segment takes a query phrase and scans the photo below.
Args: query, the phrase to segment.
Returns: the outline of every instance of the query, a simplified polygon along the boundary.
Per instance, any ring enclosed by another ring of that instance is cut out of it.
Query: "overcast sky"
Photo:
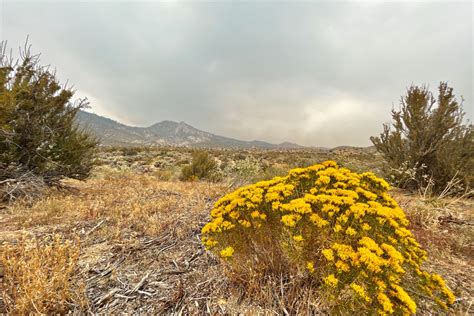
[[[77,90],[76,97],[88,97],[93,111],[127,124],[145,126],[164,120],[184,121],[198,128],[221,135],[247,140],[263,140],[277,143],[289,140],[304,145],[325,146],[348,145],[364,146],[370,144],[369,137],[380,133],[383,123],[389,121],[391,107],[398,106],[400,97],[410,84],[429,84],[434,91],[440,81],[448,81],[457,95],[465,97],[464,108],[471,120],[474,116],[473,97],[473,5],[471,1],[371,2],[203,2],[76,2],[10,1],[0,0],[0,37],[16,50],[28,36],[35,52],[42,52],[42,63],[54,65],[61,80],[69,80]]]

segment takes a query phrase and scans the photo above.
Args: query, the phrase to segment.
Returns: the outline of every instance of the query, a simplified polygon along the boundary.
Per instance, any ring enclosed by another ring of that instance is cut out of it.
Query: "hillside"
[[[303,146],[288,142],[277,144],[273,144],[262,141],[243,141],[217,135],[197,129],[183,122],[165,121],[160,122],[148,127],[136,127],[128,126],[107,118],[92,113],[81,111],[77,116],[79,125],[98,137],[103,145],[162,145],[219,148],[275,148],[292,149],[303,148]]]

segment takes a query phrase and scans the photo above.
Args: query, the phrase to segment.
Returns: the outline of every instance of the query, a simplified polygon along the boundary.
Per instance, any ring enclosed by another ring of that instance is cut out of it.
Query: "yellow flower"
[[[322,212],[327,213],[331,211],[335,211],[336,209],[336,207],[338,211],[339,209],[339,208],[335,206],[331,204],[324,204],[321,209]]]
[[[217,241],[211,238],[209,238],[203,237],[202,239],[203,243],[205,246],[207,250],[208,250],[216,246],[218,243]]]
[[[347,223],[348,219],[349,219],[348,215],[344,214],[340,215],[337,219],[337,221],[344,224]]]
[[[392,246],[388,244],[384,243],[381,246],[381,247],[388,255],[391,259],[393,263],[397,263],[402,264],[404,261],[405,260],[402,254]]]
[[[357,233],[353,228],[349,227],[348,229],[347,227],[346,233],[347,235],[352,236],[356,235]]]
[[[272,242],[284,256],[294,258],[294,263],[306,269],[315,277],[315,264],[322,264],[323,282],[334,289],[329,294],[336,297],[349,287],[358,298],[362,313],[387,315],[392,313],[411,314],[416,313],[416,304],[406,292],[405,286],[419,287],[442,307],[454,302],[455,298],[441,277],[421,270],[421,266],[426,257],[426,252],[421,248],[408,228],[409,222],[404,212],[387,192],[389,184],[372,173],[357,174],[345,168],[340,168],[335,162],[330,161],[310,167],[294,169],[286,176],[243,187],[221,198],[210,212],[211,220],[202,229],[202,242],[206,249],[211,249],[225,259],[235,255],[232,247],[223,248],[216,245],[241,243],[247,240],[258,243]],[[321,261],[300,261],[310,254],[318,255],[320,250]],[[246,261],[250,254],[243,252],[238,254]],[[229,264],[238,266],[240,262],[230,260]],[[262,242],[261,235],[273,239]],[[243,230],[241,226],[254,228]],[[405,284],[402,280],[411,281]],[[372,300],[374,304],[366,304]]]
[[[365,236],[360,239],[358,243],[363,246],[372,251],[373,251],[379,256],[383,254],[383,251],[374,240],[369,237]]]
[[[434,298],[436,304],[437,304],[445,310],[447,311],[448,310],[448,306],[443,301],[436,297],[435,300]]]
[[[234,211],[230,212],[229,216],[234,219],[238,219],[240,217],[240,213],[237,211]]]
[[[430,278],[434,283],[438,284],[438,285],[442,292],[446,297],[448,301],[449,304],[453,304],[455,300],[455,296],[453,294],[446,286],[445,282],[441,276],[437,274],[432,274]]]
[[[234,226],[235,228],[235,225],[228,221],[223,221],[221,225],[222,230],[229,230],[233,228]]]
[[[375,278],[374,281],[377,286],[379,290],[384,291],[387,287],[387,286],[382,280]]]
[[[333,229],[336,233],[342,230],[342,226],[338,224],[336,224]]]
[[[393,307],[393,305],[389,298],[383,293],[382,294],[381,292],[377,294],[377,299],[381,306],[382,306],[382,310],[386,313],[392,314],[394,312]]]
[[[312,214],[310,217],[310,219],[316,226],[321,228],[328,225],[329,223],[329,222],[325,220],[318,215],[316,214]]]
[[[345,261],[345,260],[352,259],[353,261],[357,260],[357,253],[355,253],[353,248],[349,245],[335,243],[332,245],[332,249],[336,251],[339,258]]]
[[[251,215],[252,218],[256,218],[260,217],[260,212],[256,210],[252,212]]]
[[[332,249],[326,249],[322,250],[322,253],[327,260],[330,261],[334,261],[334,254]]]
[[[412,314],[416,314],[416,304],[400,285],[392,285],[392,288],[396,291],[395,294],[398,299],[405,305]]]
[[[234,252],[234,251],[233,247],[229,247],[231,246],[227,247],[220,251],[220,254],[222,258],[229,258],[233,256]]]
[[[282,216],[281,221],[283,224],[289,227],[294,227],[296,224],[301,218],[301,216],[296,214],[288,214],[290,215],[286,215]]]
[[[324,278],[323,277],[323,281],[328,285],[335,288],[338,284],[339,280],[333,275],[335,274],[331,274]]]
[[[372,228],[371,227],[369,224],[365,223],[362,225],[362,230],[367,231],[368,231]]]
[[[329,184],[331,180],[330,177],[326,176],[321,176],[316,180],[315,184],[318,185],[325,185]]]
[[[338,260],[335,265],[337,269],[338,269],[343,272],[347,272],[350,271],[350,266],[344,262],[340,260]]]
[[[295,235],[297,236],[293,236],[293,240],[297,242],[301,242],[305,240],[304,239],[302,235]]]
[[[362,263],[371,271],[376,273],[381,272],[381,268],[386,265],[387,265],[387,261],[382,258],[378,256],[367,248],[365,247],[361,247],[357,249],[359,255],[358,260]]]
[[[362,298],[369,303],[370,299],[365,292],[364,288],[361,286],[355,283],[352,283],[350,286],[356,294]]]
[[[281,205],[281,209],[285,211],[298,213],[300,214],[304,214],[311,213],[311,206],[308,202],[307,204],[304,198],[300,198],[298,199],[294,199],[287,203]]]
[[[241,220],[237,221],[244,227],[246,228],[250,228],[251,227],[251,223],[249,221],[245,220]]]

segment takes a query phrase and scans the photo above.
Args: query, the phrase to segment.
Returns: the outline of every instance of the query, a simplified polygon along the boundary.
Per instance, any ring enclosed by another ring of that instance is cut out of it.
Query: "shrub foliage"
[[[452,89],[444,82],[439,84],[437,100],[426,87],[411,86],[408,90],[406,96],[402,98],[400,109],[392,111],[392,128],[388,125],[384,125],[384,129],[379,137],[371,137],[372,142],[383,155],[390,167],[388,174],[397,186],[409,189],[416,189],[431,186],[435,193],[441,192],[456,179],[466,188],[474,186],[474,176],[472,172],[474,168],[474,132],[472,124],[463,125],[463,119],[464,113],[460,104],[456,99]]]
[[[445,308],[454,302],[454,297],[440,276],[423,271],[420,266],[427,256],[406,227],[409,223],[403,211],[388,193],[389,184],[372,173],[357,174],[345,168],[340,168],[334,161],[328,161],[310,167],[293,169],[285,176],[243,187],[219,200],[211,212],[211,220],[202,229],[202,238],[204,245],[222,258],[234,273],[244,279],[248,277],[300,273],[306,274],[319,285],[328,302],[335,302],[329,307],[334,313],[351,310],[371,314],[375,313],[386,314],[415,314],[419,295],[428,296]]]
[[[214,180],[216,175],[217,165],[214,159],[205,151],[196,151],[192,153],[192,162],[190,165],[182,167],[181,176],[181,180],[189,181],[192,180],[201,180],[205,179],[210,180]]]
[[[75,117],[78,111],[87,106],[87,100],[83,99],[72,102],[74,91],[60,84],[54,73],[48,67],[44,67],[39,64],[39,55],[32,55],[27,48],[21,52],[21,58],[15,61],[5,53],[6,45],[1,45],[0,56],[0,182],[20,178],[28,174],[34,175],[39,177],[48,184],[55,184],[61,177],[68,177],[83,179],[89,174],[92,166],[92,156],[97,143],[93,138],[79,129],[76,124]]]

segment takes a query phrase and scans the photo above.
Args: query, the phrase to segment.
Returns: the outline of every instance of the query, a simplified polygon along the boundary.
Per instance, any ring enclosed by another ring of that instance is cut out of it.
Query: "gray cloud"
[[[389,110],[397,103],[408,85],[427,83],[434,90],[440,80],[447,80],[465,100],[465,109],[470,119],[474,116],[472,71],[473,59],[472,2],[456,2],[379,3],[371,2],[301,2],[287,3],[254,2],[200,3],[162,2],[121,3],[105,2],[22,2],[4,1],[1,5],[0,37],[9,41],[10,47],[19,46],[29,33],[34,51],[41,52],[43,62],[55,65],[61,78],[68,79],[78,91],[76,96],[88,96],[94,111],[133,125],[149,125],[164,119],[182,120],[207,131],[247,140],[257,139],[275,142],[292,141],[307,145],[326,146],[343,145],[369,145],[369,136],[380,133],[382,123],[390,120]]]

